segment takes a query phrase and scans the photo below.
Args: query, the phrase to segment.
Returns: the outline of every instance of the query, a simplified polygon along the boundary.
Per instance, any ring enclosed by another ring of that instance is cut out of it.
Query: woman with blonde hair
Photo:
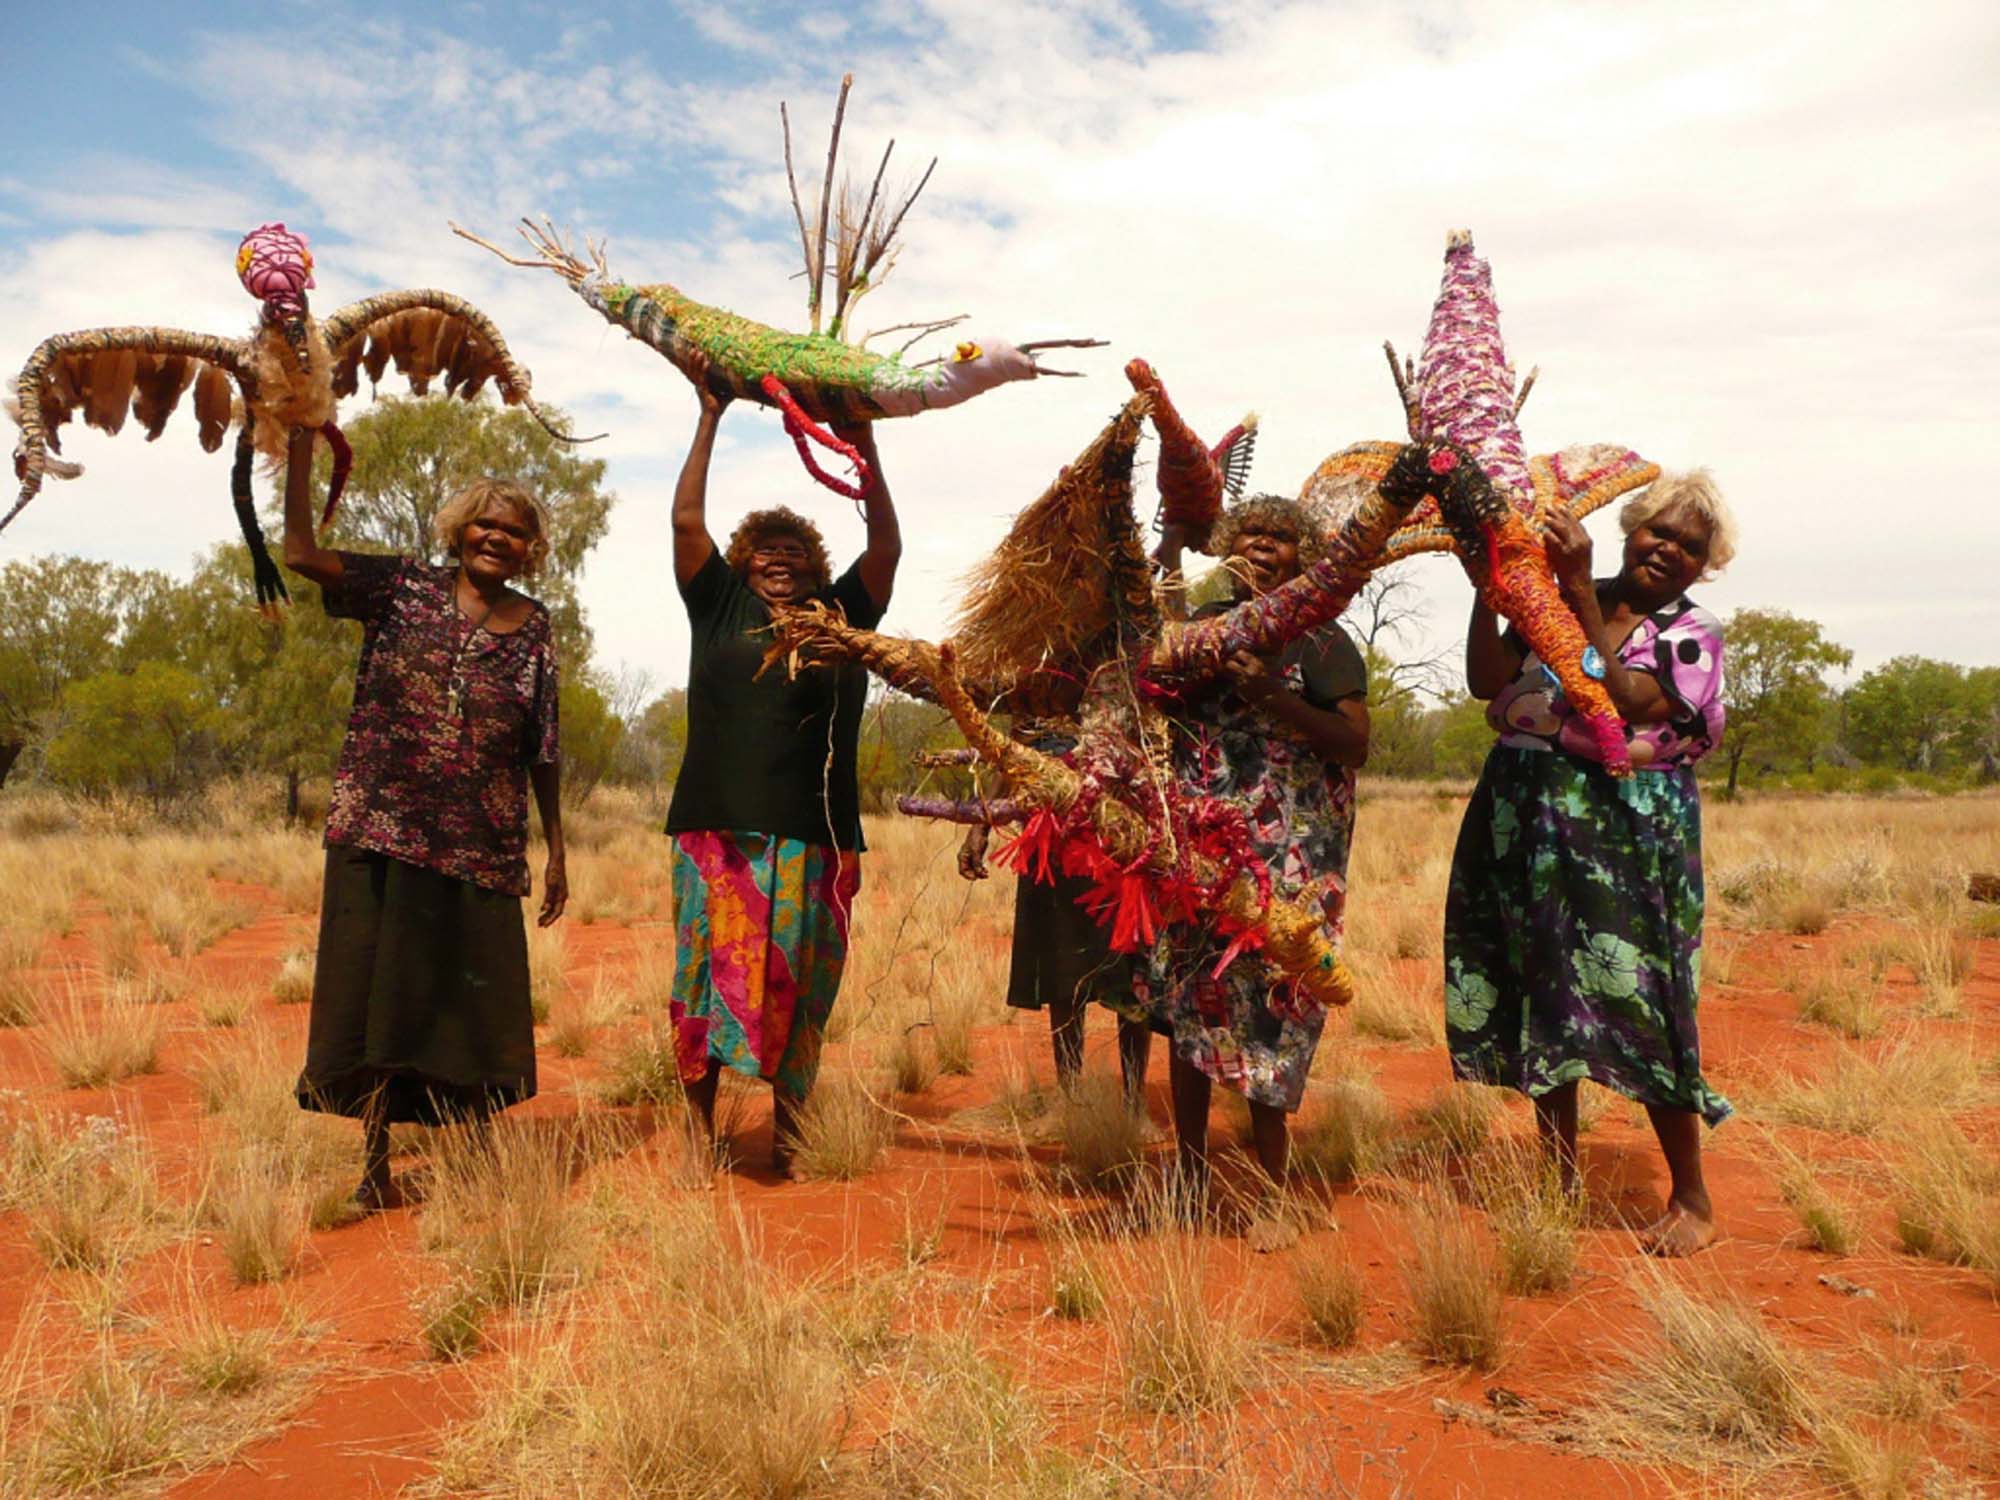
[[[336,768],[326,824],[326,869],[306,1060],[297,1088],[301,1107],[356,1117],[364,1124],[364,1173],[355,1200],[369,1211],[399,1202],[389,1168],[388,1133],[392,1122],[476,1121],[536,1093],[536,1063],[522,898],[529,894],[527,800],[531,785],[548,847],[540,925],[556,922],[568,897],[560,803],[558,666],[548,610],[510,585],[537,572],[548,551],[546,520],[534,496],[516,484],[482,478],[453,497],[436,517],[435,532],[446,561],[335,551],[317,545],[310,509],[311,432],[293,433],[285,495],[285,561],[289,569],[321,586],[328,615],[361,621],[363,637],[352,711]]]
[[[786,507],[753,511],[720,549],[706,524],[707,477],[714,440],[728,398],[711,388],[704,361],[689,368],[701,412],[673,500],[674,572],[691,625],[687,746],[668,813],[677,959],[671,998],[680,1072],[698,1139],[713,1147],[713,1109],[723,1067],[769,1083],[773,1093],[773,1166],[788,1175],[800,1113],[816,1077],[824,1029],[839,989],[862,846],[856,757],[867,674],[854,664],[806,672],[761,671],[773,610],[814,601],[840,610],[852,625],[873,629],[887,609],[901,552],[900,532],[869,424],[835,426],[867,463],[865,550],[837,579],[817,527]]]
[[[1544,667],[1512,628],[1502,635],[1493,612],[1475,603],[1467,641],[1467,683],[1498,735],[1469,804],[1454,853],[1445,914],[1446,1018],[1454,1071],[1459,1077],[1518,1089],[1532,1097],[1544,1146],[1568,1186],[1577,1185],[1577,1084],[1587,1077],[1646,1106],[1672,1177],[1665,1210],[1641,1237],[1645,1249],[1662,1256],[1691,1254],[1714,1238],[1714,1213],[1702,1172],[1701,1125],[1721,1123],[1732,1107],[1702,1076],[1696,1014],[1703,915],[1700,809],[1693,764],[1717,745],[1723,731],[1722,627],[1684,591],[1727,565],[1735,551],[1736,524],[1710,476],[1698,471],[1663,477],[1622,508],[1623,563],[1616,577],[1593,581],[1591,542],[1578,520],[1560,511],[1551,518],[1546,547],[1560,587],[1592,645],[1584,669],[1602,680],[1623,719],[1635,775],[1619,780],[1606,770],[1595,738]]]

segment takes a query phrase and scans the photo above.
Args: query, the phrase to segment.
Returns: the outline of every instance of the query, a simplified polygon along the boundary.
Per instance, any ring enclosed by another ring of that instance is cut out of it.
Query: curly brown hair
[[[740,575],[746,573],[752,552],[758,544],[774,537],[790,536],[805,546],[818,585],[823,587],[832,581],[830,561],[821,532],[813,522],[787,507],[778,506],[747,513],[731,535],[723,556],[726,564]]]
[[[1257,494],[1228,508],[1218,520],[1212,531],[1210,545],[1213,555],[1226,560],[1232,554],[1235,542],[1245,533],[1278,537],[1296,542],[1301,570],[1309,567],[1323,555],[1325,542],[1323,530],[1311,514],[1296,500],[1273,494]]]

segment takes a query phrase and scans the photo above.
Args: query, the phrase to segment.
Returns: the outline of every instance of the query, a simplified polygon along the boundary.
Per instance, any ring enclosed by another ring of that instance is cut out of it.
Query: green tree
[[[345,430],[355,454],[354,470],[333,526],[332,545],[418,557],[437,557],[431,525],[450,497],[478,478],[492,477],[524,485],[541,500],[550,522],[550,555],[542,573],[528,589],[551,610],[565,671],[579,670],[587,661],[591,638],[576,599],[576,580],[588,554],[603,537],[616,496],[602,487],[607,465],[555,440],[526,412],[484,400],[473,402],[439,396],[380,399]],[[315,482],[323,493],[329,460],[322,456]]]
[[[1963,733],[1964,758],[1976,768],[1979,779],[1985,782],[2000,781],[2000,667],[1980,667],[1966,671],[1964,688],[1965,726]]]
[[[1852,652],[1824,637],[1821,625],[1780,610],[1737,609],[1726,626],[1725,704],[1727,723],[1723,755],[1728,771],[1726,796],[1736,795],[1740,770],[1747,757],[1753,765],[1774,765],[1783,760],[1809,760],[1818,743],[1832,694],[1822,674],[1851,664]]]
[[[1900,656],[1863,675],[1845,695],[1844,703],[1850,747],[1865,760],[1908,771],[1941,769],[1955,740],[1967,726],[1966,678],[1963,669],[1953,664],[1912,655]]]
[[[686,750],[688,736],[686,688],[672,688],[661,694],[638,715],[623,743],[624,776],[657,792],[670,787],[678,775]]]
[[[568,806],[583,806],[600,783],[616,769],[627,725],[615,706],[612,692],[594,671],[566,672],[561,680],[559,704],[565,802]]]
[[[1447,776],[1477,776],[1497,738],[1486,717],[1486,703],[1465,694],[1459,694],[1445,701],[1434,713],[1433,763],[1436,774]]]
[[[131,629],[135,618],[149,615],[176,585],[166,575],[119,568],[107,563],[65,556],[43,556],[0,565],[0,785],[26,750],[46,737],[64,690],[72,683],[146,656],[167,654],[153,631]]]
[[[148,661],[129,672],[107,671],[70,683],[62,692],[61,725],[47,747],[46,766],[54,778],[94,796],[125,789],[144,792],[157,806],[167,804],[198,786],[205,758],[211,755],[225,718],[193,671],[161,661]]]

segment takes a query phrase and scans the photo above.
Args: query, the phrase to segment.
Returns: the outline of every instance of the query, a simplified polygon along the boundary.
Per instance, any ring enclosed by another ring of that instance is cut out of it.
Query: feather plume
[[[157,439],[195,375],[200,362],[183,355],[172,354],[152,357],[149,368],[138,375],[132,413],[144,426],[149,441]]]
[[[232,421],[234,390],[233,383],[225,372],[213,365],[203,364],[194,382],[194,408],[198,426],[198,438],[203,450],[217,452]]]
[[[362,364],[372,387],[378,384],[389,362],[391,352],[388,330],[379,326],[371,331]]]
[[[333,419],[335,406],[330,384],[331,358],[317,320],[309,317],[306,321],[305,355],[302,361],[279,324],[262,322],[251,344],[250,365],[254,375],[255,444],[260,454],[274,466],[285,462],[289,430],[295,427],[318,429]]]
[[[91,359],[88,374],[88,391],[84,408],[85,421],[91,426],[110,434],[116,434],[122,427],[128,413],[138,366],[139,352],[132,348],[114,347],[98,351]]]

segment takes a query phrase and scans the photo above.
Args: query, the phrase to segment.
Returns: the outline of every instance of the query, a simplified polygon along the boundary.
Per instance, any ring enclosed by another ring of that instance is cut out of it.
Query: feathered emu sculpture
[[[767,666],[857,659],[897,687],[937,701],[951,713],[971,749],[960,761],[1001,773],[1006,793],[958,800],[910,796],[898,804],[907,813],[964,823],[1019,824],[1018,834],[994,855],[1027,879],[1085,876],[1094,884],[1084,903],[1111,931],[1112,946],[1125,952],[1147,947],[1165,924],[1213,921],[1230,942],[1225,962],[1267,962],[1304,1005],[1345,1004],[1353,987],[1312,889],[1288,899],[1274,894],[1268,872],[1251,848],[1244,812],[1226,801],[1193,795],[1173,777],[1168,706],[1190,680],[1215,674],[1234,649],[1270,650],[1336,617],[1358,591],[1391,533],[1439,480],[1429,445],[1413,445],[1332,539],[1326,556],[1292,583],[1219,616],[1190,623],[1165,620],[1155,598],[1132,507],[1131,470],[1141,419],[1154,412],[1152,389],[1143,389],[1041,498],[1022,513],[994,556],[975,571],[954,639],[939,646],[856,630],[820,606],[781,612]],[[1001,735],[982,710],[1041,713],[1051,674],[1083,681],[1075,750],[1058,758]]]
[[[288,594],[263,538],[251,492],[252,453],[262,453],[274,467],[285,460],[288,430],[301,426],[317,430],[333,452],[333,472],[322,524],[330,522],[351,466],[351,453],[334,419],[338,401],[355,393],[363,370],[373,387],[391,361],[419,396],[439,377],[447,392],[471,400],[492,379],[506,404],[524,406],[558,440],[579,441],[549,421],[530,395],[530,380],[489,318],[466,300],[433,288],[390,292],[351,303],[318,320],[312,315],[305,292],[314,287],[313,260],[305,236],[274,222],[246,235],[237,254],[238,279],[263,306],[257,323],[246,337],[232,338],[150,326],[108,327],[56,335],[38,345],[16,378],[9,411],[21,429],[13,454],[20,495],[0,522],[0,531],[35,497],[45,475],[68,479],[82,474],[81,465],[60,459],[59,429],[78,411],[88,425],[115,435],[130,413],[156,440],[184,395],[191,391],[199,442],[209,453],[219,448],[230,424],[241,421],[230,485],[234,508],[251,557],[258,604],[269,613]]]
[[[1659,468],[1619,445],[1583,445],[1550,455],[1527,458],[1517,419],[1537,375],[1533,370],[1517,391],[1506,357],[1488,263],[1475,252],[1469,231],[1448,236],[1443,279],[1418,363],[1399,362],[1392,346],[1384,345],[1414,443],[1449,443],[1435,452],[1441,480],[1384,547],[1382,562],[1428,551],[1454,551],[1485,602],[1515,625],[1589,723],[1613,775],[1631,775],[1634,754],[1651,755],[1644,741],[1628,746],[1622,722],[1601,680],[1603,668],[1556,584],[1541,537],[1545,518],[1559,507],[1580,518],[1658,477]],[[1353,445],[1328,458],[1305,485],[1300,499],[1331,527],[1340,525],[1373,495],[1376,484],[1405,449],[1400,443],[1374,442]],[[1478,469],[1445,483],[1444,472],[1462,454]]]
[[[1075,373],[1039,365],[1034,355],[1043,349],[1101,347],[1101,339],[1056,339],[1014,345],[997,338],[961,338],[950,355],[905,366],[900,356],[921,338],[965,322],[964,315],[887,327],[853,340],[850,319],[860,299],[887,279],[900,250],[897,233],[935,167],[935,158],[907,194],[882,196],[883,180],[896,142],[889,141],[864,200],[847,179],[834,188],[841,129],[852,76],[843,77],[833,119],[825,176],[810,228],[793,169],[788,114],[781,103],[785,164],[804,257],[810,332],[786,332],[697,301],[669,283],[635,285],[611,277],[601,243],[586,242],[580,257],[547,219],[517,226],[533,253],[518,257],[453,223],[454,232],[514,265],[552,270],[609,322],[652,347],[685,372],[695,353],[707,357],[710,383],[718,393],[778,408],[808,472],[825,487],[858,500],[867,490],[866,466],[854,449],[825,429],[824,423],[870,421],[952,406],[1005,383]],[[853,483],[825,471],[812,454],[813,444],[840,456],[854,471]],[[899,351],[884,355],[866,350],[868,339],[891,333],[911,333]]]

